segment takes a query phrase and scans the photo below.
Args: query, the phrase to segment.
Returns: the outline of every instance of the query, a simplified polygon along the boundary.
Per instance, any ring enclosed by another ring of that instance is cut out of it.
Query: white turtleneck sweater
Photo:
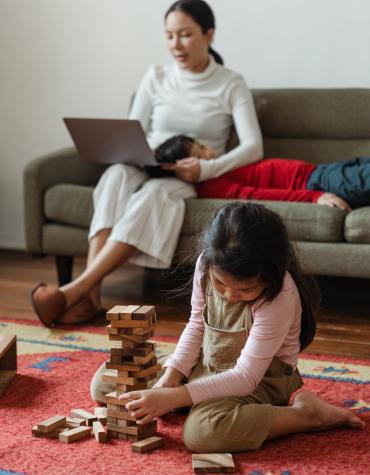
[[[257,120],[252,96],[242,76],[216,63],[211,55],[209,65],[202,73],[196,73],[182,69],[175,63],[169,65],[151,66],[139,86],[130,115],[130,119],[136,119],[141,122],[151,148],[154,149],[170,137],[181,134],[192,137],[201,143],[214,148],[218,155],[217,159],[200,161],[201,167],[200,182],[217,177],[228,171],[259,160],[263,153],[261,132]],[[232,124],[234,123],[239,140],[239,145],[227,153],[225,151]]]

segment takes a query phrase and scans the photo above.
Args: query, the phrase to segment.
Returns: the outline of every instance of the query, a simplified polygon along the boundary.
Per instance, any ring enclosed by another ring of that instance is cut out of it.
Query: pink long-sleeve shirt
[[[232,369],[191,382],[186,385],[194,405],[211,398],[227,397],[241,397],[252,393],[261,381],[273,358],[277,357],[289,364],[295,369],[297,365],[300,346],[299,338],[301,325],[301,303],[298,290],[293,279],[290,274],[286,273],[283,284],[283,288],[273,301],[262,305],[257,303],[252,307],[253,323],[246,343],[235,365]],[[201,285],[200,257],[196,264],[193,285],[193,290],[191,302],[192,308],[190,319],[181,336],[174,353],[166,362],[165,367],[173,367],[188,377],[199,360],[204,331],[204,322],[202,314],[205,307],[205,301]]]

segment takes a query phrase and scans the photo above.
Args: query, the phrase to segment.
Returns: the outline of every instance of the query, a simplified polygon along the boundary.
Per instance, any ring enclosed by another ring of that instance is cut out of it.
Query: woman
[[[203,0],[179,0],[171,6],[164,17],[168,48],[174,59],[174,64],[151,67],[141,82],[129,118],[140,120],[152,149],[176,133],[184,133],[214,148],[219,156],[217,160],[201,161],[195,157],[188,157],[178,162],[173,168],[177,178],[150,179],[144,170],[121,164],[110,166],[100,180],[94,192],[94,213],[89,234],[89,247],[86,270],[75,280],[58,289],[40,283],[33,291],[31,297],[35,311],[42,322],[47,326],[57,323],[80,323],[94,318],[100,310],[100,287],[103,278],[126,261],[153,268],[168,268],[171,263],[184,217],[184,199],[196,196],[193,183],[214,178],[228,171],[262,158],[262,140],[251,95],[242,77],[222,66],[222,59],[210,46],[214,36],[215,20],[211,8]],[[234,123],[241,144],[230,152],[225,153],[230,127]]]

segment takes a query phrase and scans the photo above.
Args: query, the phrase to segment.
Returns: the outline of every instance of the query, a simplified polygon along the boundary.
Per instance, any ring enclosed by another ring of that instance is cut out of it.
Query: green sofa
[[[298,158],[316,163],[328,162],[360,156],[370,156],[370,89],[282,89],[278,90],[257,90],[253,91],[264,139],[264,157]],[[26,249],[35,255],[54,255],[56,259],[59,282],[64,283],[70,281],[73,256],[85,256],[87,251],[87,233],[93,211],[92,190],[106,166],[80,160],[75,149],[65,149],[30,161],[24,171],[24,191]],[[297,245],[302,266],[305,272],[319,275],[370,278],[370,205],[347,213],[339,209],[305,203],[263,201],[264,204],[281,215],[288,229],[290,237]],[[194,240],[215,209],[227,200],[189,199],[186,203],[186,212],[177,250],[177,256],[182,255],[190,250]]]

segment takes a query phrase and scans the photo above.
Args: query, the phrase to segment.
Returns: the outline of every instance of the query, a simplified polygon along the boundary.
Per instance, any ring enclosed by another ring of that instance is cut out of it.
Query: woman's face
[[[221,294],[224,298],[230,302],[252,302],[260,297],[266,287],[258,278],[251,278],[241,281],[234,279],[231,275],[226,273],[215,267],[210,267],[210,276],[211,282],[216,291]]]
[[[209,59],[208,56],[208,47],[213,37],[214,30],[210,29],[205,35],[199,25],[190,17],[184,13],[179,11],[175,11],[170,13],[167,17],[165,26],[166,30],[167,44],[170,51],[180,67],[195,72],[201,72],[207,67]]]

